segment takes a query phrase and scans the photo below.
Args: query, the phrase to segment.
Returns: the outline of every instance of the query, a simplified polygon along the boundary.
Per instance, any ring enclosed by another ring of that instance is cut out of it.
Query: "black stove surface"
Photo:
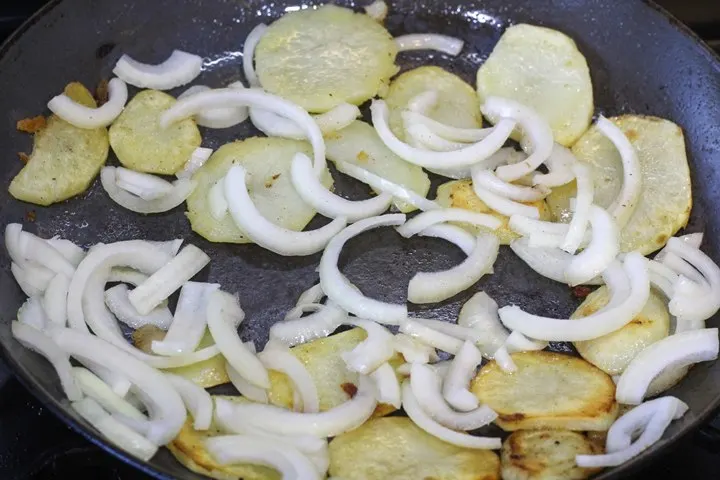
[[[66,426],[29,394],[12,375],[0,359],[0,480],[43,480],[86,479],[109,480],[146,480],[151,478],[119,461]],[[636,480],[679,479],[720,479],[720,416],[699,431],[682,439],[663,457],[632,476]],[[692,28],[720,54],[720,0],[659,0],[658,2]],[[47,1],[45,0],[0,0],[0,40],[4,39],[30,15]]]

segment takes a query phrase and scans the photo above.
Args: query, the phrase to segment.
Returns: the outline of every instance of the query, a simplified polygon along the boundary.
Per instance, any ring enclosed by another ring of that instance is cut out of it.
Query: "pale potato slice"
[[[482,103],[489,96],[505,97],[531,107],[547,120],[553,131],[555,141],[565,146],[570,146],[588,129],[593,112],[593,90],[587,62],[573,40],[561,32],[547,28],[524,24],[508,27],[488,58],[477,72],[477,92]]]
[[[498,456],[493,451],[467,449],[448,444],[426,433],[418,427],[408,417],[388,417],[371,420],[354,430],[339,436],[332,440],[329,445],[330,459],[329,476],[348,480],[416,480],[420,479],[447,480],[495,480],[500,478],[500,466]]]
[[[194,174],[193,180],[198,184],[187,200],[187,216],[194,231],[211,242],[252,243],[238,228],[229,213],[220,221],[215,220],[210,213],[208,201],[208,193],[215,183],[223,178],[232,165],[241,165],[246,171],[246,178],[250,195],[256,207],[267,219],[278,225],[291,230],[301,231],[315,215],[315,211],[301,199],[292,185],[290,173],[292,159],[296,153],[303,152],[312,158],[312,147],[306,142],[274,137],[270,138],[254,137],[224,145],[214,152],[208,161]],[[333,183],[329,171],[325,170],[321,182],[330,189]]]
[[[534,430],[530,431],[515,431],[504,441],[501,456],[502,480],[580,480],[585,479],[602,470],[601,468],[582,468],[577,466],[575,460],[576,455],[591,455],[604,453],[603,445],[593,441],[584,433],[562,430]]]
[[[423,66],[403,73],[393,80],[385,100],[390,110],[389,123],[391,129],[399,139],[405,139],[405,132],[401,112],[407,108],[410,101],[416,96],[430,90],[438,92],[438,101],[436,105],[425,113],[429,117],[442,123],[461,128],[480,128],[482,124],[482,116],[479,109],[478,97],[473,88],[459,77],[439,67],[433,66]]]
[[[428,176],[421,167],[406,162],[388,149],[378,136],[374,128],[363,121],[355,121],[347,127],[326,137],[326,155],[331,161],[336,162],[340,161],[356,165],[373,173],[405,187],[424,197],[427,196],[430,186],[430,181]],[[415,210],[415,206],[396,200],[395,205],[399,210],[405,213]]]
[[[650,116],[626,115],[610,119],[624,132],[637,152],[641,168],[643,189],[636,209],[621,233],[621,248],[623,252],[638,251],[646,255],[660,248],[681,228],[687,224],[692,205],[691,183],[683,133],[680,127],[670,121]],[[578,159],[592,168],[595,187],[594,202],[600,206],[607,207],[614,201],[621,189],[623,180],[623,170],[620,156],[616,148],[596,127],[592,127],[577,142],[572,149]],[[575,196],[575,182],[553,190],[546,200],[558,221],[568,221],[570,199]]]
[[[366,15],[333,5],[327,5],[317,8],[288,13],[271,25],[262,37],[255,52],[256,70],[261,84],[268,92],[276,94],[298,104],[310,112],[325,112],[343,102],[359,105],[373,97],[388,84],[390,79],[398,70],[394,62],[397,54],[397,47],[391,35],[383,26]]]
[[[202,139],[194,120],[190,118],[178,122],[166,128],[160,128],[159,119],[163,112],[177,103],[175,98],[163,92],[152,90],[144,90],[135,95],[128,103],[123,111],[109,129],[110,145],[122,165],[133,170],[156,174],[172,175],[182,169],[195,149],[200,146]]]
[[[574,346],[583,358],[610,375],[617,375],[623,372],[632,359],[641,351],[650,345],[668,336],[670,321],[665,299],[652,289],[649,299],[642,311],[630,322],[621,329],[598,338],[586,341],[575,342]],[[595,313],[608,303],[610,296],[606,286],[602,286],[590,294],[572,315],[572,319],[579,319]]]
[[[499,414],[495,424],[507,431],[544,428],[572,430],[607,430],[617,416],[618,405],[615,401],[615,385],[610,377],[599,369],[582,359],[558,353],[541,351],[515,353],[511,356],[517,367],[517,371],[513,373],[504,373],[493,360],[485,365],[472,382],[471,389],[481,402],[487,405]]]
[[[227,375],[225,367],[225,358],[220,354],[211,358],[188,366],[163,369],[163,371],[181,376],[191,381],[204,388],[209,388],[227,383],[230,381]],[[151,348],[153,340],[162,340],[165,336],[165,332],[157,327],[152,325],[146,325],[134,331],[132,335],[133,345],[137,348],[149,354],[153,354]],[[212,337],[207,330],[199,345],[199,348],[204,348],[214,344]]]
[[[9,193],[18,200],[45,206],[65,200],[81,193],[87,189],[106,161],[109,149],[108,133],[106,128],[90,129],[83,129],[75,127],[52,114],[43,128],[34,135],[33,151],[27,163],[13,179],[9,187]],[[64,93],[77,102],[89,107],[97,107],[96,103],[91,94],[82,84],[75,82],[66,86]]]
[[[474,192],[472,186],[472,181],[468,179],[450,181],[439,186],[437,190],[437,196],[436,201],[444,207],[460,208],[476,212],[489,214],[497,218],[502,221],[502,225],[497,230],[493,231],[485,227],[480,227],[467,224],[459,224],[464,228],[474,233],[483,232],[495,234],[502,245],[508,245],[520,236],[509,228],[509,217],[503,215],[492,210],[481,200],[477,196]],[[535,206],[539,210],[541,220],[551,220],[552,216],[544,200],[527,203],[527,205]]]

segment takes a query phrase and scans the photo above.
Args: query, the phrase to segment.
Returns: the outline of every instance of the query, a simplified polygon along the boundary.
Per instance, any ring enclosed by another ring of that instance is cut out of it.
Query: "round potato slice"
[[[431,118],[445,124],[460,128],[480,128],[482,124],[482,116],[479,109],[478,97],[473,88],[459,77],[439,67],[433,66],[423,66],[403,73],[392,81],[386,99],[390,111],[389,124],[391,129],[399,139],[405,139],[405,132],[401,112],[407,108],[410,101],[416,96],[432,89],[438,93],[438,101],[435,107],[428,110],[425,114]]]
[[[593,112],[593,91],[587,62],[572,39],[557,30],[524,24],[508,27],[488,58],[477,72],[477,88],[481,103],[489,96],[498,96],[511,99],[533,108],[549,122],[556,142],[566,146],[572,145],[588,128]]]
[[[200,146],[202,139],[194,120],[190,118],[176,123],[164,129],[159,126],[159,119],[162,113],[176,103],[175,98],[163,92],[152,90],[138,92],[127,105],[124,110],[110,128],[110,145],[123,166],[133,170],[156,174],[171,175],[182,169],[195,149]]]
[[[500,478],[500,463],[497,455],[493,451],[466,449],[446,443],[426,433],[418,427],[408,417],[388,417],[371,420],[354,430],[334,438],[329,445],[330,461],[329,476],[348,480],[415,480],[422,479],[445,480],[495,480]]]
[[[471,180],[457,180],[444,183],[438,187],[436,201],[444,207],[460,208],[476,212],[489,214],[497,218],[502,221],[502,225],[496,230],[491,230],[485,227],[480,227],[467,224],[459,224],[464,228],[474,233],[482,232],[495,234],[502,245],[508,245],[520,236],[509,228],[509,217],[503,215],[492,210],[474,193]],[[535,206],[539,210],[541,220],[551,220],[552,215],[544,200],[527,203],[527,205]]]
[[[260,83],[264,89],[296,103],[311,112],[325,112],[343,102],[359,105],[374,96],[389,83],[389,79],[398,71],[395,62],[397,47],[392,37],[383,26],[366,15],[333,5],[325,5],[316,10],[310,9],[288,13],[271,25],[261,39],[255,52],[256,69]]]
[[[505,374],[493,360],[485,365],[472,382],[471,389],[478,399],[498,413],[496,424],[504,430],[538,429],[542,428],[595,431],[608,429],[617,416],[618,406],[615,400],[615,385],[609,375],[582,359],[552,352],[534,351],[513,354],[512,358],[517,367],[517,372]]]
[[[582,468],[577,466],[575,460],[576,455],[588,455],[601,454],[605,451],[600,443],[592,440],[584,433],[561,430],[534,430],[513,432],[504,442],[501,454],[501,467],[503,480],[580,480],[585,479],[602,470],[601,468]]]
[[[194,231],[211,242],[252,243],[236,226],[229,213],[220,221],[214,219],[210,213],[207,194],[217,181],[223,179],[230,167],[235,164],[243,166],[246,170],[249,193],[259,211],[269,220],[278,225],[288,229],[301,231],[317,213],[299,197],[292,184],[290,174],[292,159],[296,153],[301,152],[312,157],[312,147],[306,142],[274,137],[270,138],[254,137],[224,145],[215,152],[206,163],[194,174],[193,179],[198,185],[187,200],[187,216]],[[329,171],[325,170],[322,181],[326,187],[331,188],[333,183]]]
[[[691,183],[683,133],[680,127],[670,121],[650,116],[626,115],[610,119],[623,131],[637,152],[642,172],[642,193],[636,209],[621,233],[621,248],[623,252],[638,251],[646,255],[660,248],[681,228],[687,224],[692,205]],[[578,159],[592,168],[595,188],[594,201],[598,206],[607,207],[614,201],[622,187],[623,173],[621,158],[616,148],[596,127],[592,127],[577,142],[572,149]],[[547,199],[552,212],[559,221],[570,221],[570,199],[575,196],[576,188],[574,183],[554,189]]]
[[[648,346],[668,336],[669,330],[669,314],[664,298],[653,289],[645,306],[639,315],[621,329],[601,337],[586,341],[574,342],[575,347],[583,358],[610,375],[616,375],[622,373],[630,362],[637,354]],[[595,313],[608,303],[610,296],[606,286],[602,286],[590,294],[572,315],[572,319],[579,319]]]

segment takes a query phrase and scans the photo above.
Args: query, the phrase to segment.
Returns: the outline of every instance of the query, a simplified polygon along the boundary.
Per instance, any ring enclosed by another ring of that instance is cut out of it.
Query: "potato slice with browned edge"
[[[492,215],[502,221],[502,225],[496,230],[491,230],[485,227],[481,227],[468,224],[459,224],[464,228],[474,233],[480,232],[491,233],[496,235],[502,245],[508,245],[520,236],[509,228],[509,217],[503,215],[492,210],[474,193],[471,180],[464,179],[446,182],[438,187],[436,200],[441,206],[449,208],[459,208],[479,213],[484,213]],[[525,204],[538,208],[541,220],[551,220],[552,216],[544,200],[537,201]]]
[[[123,111],[109,129],[110,145],[123,166],[136,171],[158,174],[171,175],[181,170],[195,149],[201,145],[202,137],[195,122],[191,117],[175,123],[163,129],[158,122],[162,114],[176,103],[176,99],[166,93],[154,90],[144,90],[135,95],[128,103]]]
[[[229,213],[219,222],[211,215],[208,200],[208,195],[211,188],[226,175],[232,165],[241,165],[246,171],[249,194],[258,210],[269,220],[279,226],[292,230],[301,231],[315,215],[315,211],[300,198],[292,184],[290,170],[294,155],[301,151],[312,158],[312,148],[308,142],[281,138],[268,138],[254,137],[224,145],[214,152],[208,161],[194,174],[193,179],[197,185],[193,192],[187,200],[187,216],[194,231],[211,242],[252,243],[237,227]],[[333,183],[329,171],[325,170],[321,180],[327,188],[331,188]]]
[[[408,417],[388,417],[371,420],[354,430],[343,434],[333,439],[329,444],[330,460],[329,476],[348,480],[416,480],[420,479],[447,480],[498,480],[500,476],[500,464],[497,454],[488,450],[466,449],[449,444],[430,435],[418,427]]]
[[[317,9],[309,9],[288,13],[270,25],[257,46],[255,53],[256,70],[262,87],[269,92],[283,97],[314,113],[325,112],[344,102],[360,105],[386,87],[390,79],[398,70],[394,62],[397,52],[397,47],[391,35],[383,26],[366,15],[333,5],[325,5]]]
[[[87,190],[107,158],[109,148],[107,128],[83,129],[75,127],[56,116],[51,114],[44,128],[34,134],[33,150],[27,163],[11,182],[8,192],[18,200],[45,206],[68,199]],[[63,92],[77,102],[89,107],[97,107],[96,103],[91,94],[82,84],[75,82],[68,85]]]
[[[610,376],[583,359],[552,352],[533,351],[513,354],[512,358],[518,369],[513,373],[505,373],[493,360],[484,366],[472,382],[471,389],[478,399],[498,413],[496,424],[507,431],[544,428],[572,430],[607,430],[617,416],[618,406],[615,400],[615,385]]]
[[[576,455],[591,455],[604,453],[604,446],[583,433],[563,430],[534,430],[530,431],[517,431],[511,434],[504,442],[501,455],[502,480],[583,480],[599,472],[602,468],[582,468],[577,466],[575,460]]]
[[[641,351],[650,345],[668,336],[670,323],[665,299],[653,290],[644,308],[635,318],[622,328],[604,336],[590,340],[573,343],[577,350],[583,358],[610,375],[617,375],[623,372],[632,359]],[[579,319],[595,313],[608,303],[610,296],[606,286],[602,286],[590,294],[572,315],[572,319]]]
[[[424,114],[435,120],[448,125],[461,128],[480,128],[482,124],[482,116],[479,109],[478,97],[473,88],[459,77],[439,67],[433,66],[423,66],[403,73],[392,81],[386,99],[390,111],[389,124],[392,131],[399,139],[405,139],[405,131],[401,114],[408,106],[410,101],[418,95],[430,90],[436,91],[438,95],[438,103]]]
[[[637,152],[642,174],[642,194],[634,212],[621,232],[621,248],[623,252],[637,251],[646,255],[660,248],[681,228],[687,224],[692,205],[692,189],[683,133],[680,127],[670,121],[655,117],[632,115],[624,115],[609,119],[622,130]],[[605,208],[612,203],[620,192],[623,182],[623,171],[621,158],[615,146],[594,126],[577,141],[572,150],[578,160],[591,167],[594,180],[594,203]],[[559,221],[570,221],[570,199],[575,196],[576,188],[573,182],[567,185],[553,189],[547,200],[549,207]]]
[[[565,146],[570,146],[588,129],[593,112],[593,90],[587,62],[573,40],[561,32],[547,28],[524,24],[519,24],[510,27],[505,31],[489,57],[477,72],[478,94],[481,102],[491,96],[505,97],[532,108],[547,120],[553,131],[555,141]]]

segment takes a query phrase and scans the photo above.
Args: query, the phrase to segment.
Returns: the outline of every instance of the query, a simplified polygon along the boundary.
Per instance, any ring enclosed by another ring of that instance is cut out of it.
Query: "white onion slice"
[[[26,265],[26,258],[20,236],[23,229],[22,225],[17,223],[10,223],[6,225],[5,232],[5,243],[6,249],[13,263],[17,264],[18,266],[23,267]]]
[[[143,410],[146,408],[137,397],[129,392],[133,384],[124,376],[120,373],[107,368],[99,364],[81,356],[75,356],[75,359],[99,378],[118,396],[129,401],[134,398],[135,402],[133,405],[137,410]],[[126,415],[125,418],[131,418]]]
[[[114,418],[103,409],[100,404],[91,398],[86,398],[72,403],[73,409],[112,443],[129,453],[139,458],[144,461],[147,461],[154,456],[158,448],[156,444],[146,438]]]
[[[619,228],[623,228],[631,217],[639,201],[642,190],[642,175],[640,163],[635,149],[622,131],[611,121],[600,115],[596,123],[597,129],[614,144],[620,154],[623,167],[623,184],[620,192],[608,209]]]
[[[45,240],[46,242],[61,253],[75,268],[85,256],[85,251],[80,247],[71,241],[66,239],[63,239],[57,236]]]
[[[209,190],[207,196],[207,201],[210,213],[213,218],[218,221],[222,221],[228,213],[229,207],[224,191],[225,188],[224,183],[224,176],[214,184]]]
[[[463,340],[459,339],[421,323],[414,319],[406,319],[400,323],[399,331],[412,337],[418,341],[433,348],[453,354],[456,354],[462,348]]]
[[[394,350],[402,355],[406,362],[411,363],[428,363],[431,361],[436,361],[438,358],[434,348],[415,340],[412,336],[401,333],[395,334],[393,340]]]
[[[613,292],[610,284],[612,296],[619,295],[625,298],[616,305],[612,305],[593,314],[577,320],[561,319],[553,319],[523,312],[521,308],[516,306],[507,306],[500,309],[499,314],[504,325],[511,330],[517,330],[533,339],[552,341],[575,341],[588,340],[605,335],[621,328],[638,315],[647,301],[649,294],[649,285],[647,261],[642,255],[635,252],[626,255],[623,267],[625,273],[630,280],[630,292]]]
[[[103,167],[100,176],[102,186],[112,200],[124,208],[142,214],[160,213],[168,211],[180,205],[192,192],[196,185],[194,181],[187,179],[179,179],[172,183],[172,188],[171,192],[154,200],[144,200],[118,187],[116,183],[116,167]]]
[[[463,412],[469,412],[477,409],[479,405],[477,397],[468,390],[469,383],[476,374],[476,370],[482,361],[482,355],[475,345],[471,342],[466,340],[461,348],[453,360],[443,382],[442,391],[443,396],[446,402],[456,410]]]
[[[472,176],[473,184],[476,184],[481,188],[508,199],[519,202],[533,202],[538,201],[546,197],[551,191],[546,187],[529,187],[520,185],[516,185],[502,180],[495,175],[492,171],[478,169],[472,171]]]
[[[502,370],[506,373],[513,373],[517,371],[517,367],[512,358],[509,352],[505,346],[502,346],[495,351],[493,355],[494,360],[500,368]]]
[[[620,251],[618,227],[612,216],[602,208],[591,205],[589,221],[592,228],[592,236],[589,244],[583,251],[572,258],[565,272],[565,277],[568,283],[572,286],[586,282],[594,278],[604,270],[613,261]]]
[[[254,51],[262,36],[267,29],[267,25],[262,23],[254,27],[246,37],[243,48],[243,71],[246,79],[250,87],[259,87],[260,84],[254,69]]]
[[[257,357],[267,369],[277,371],[283,373],[289,378],[293,385],[294,390],[298,395],[302,404],[302,411],[306,413],[315,413],[319,411],[319,399],[317,389],[312,377],[302,362],[287,349],[273,348],[270,349],[266,348],[263,352],[259,353]]]
[[[687,234],[682,236],[676,237],[690,246],[699,249],[702,243],[704,235],[703,232],[696,232],[698,233]],[[662,262],[665,256],[668,252],[666,247],[662,249],[655,255],[654,260],[658,262]],[[7,232],[6,235],[7,238]]]
[[[548,345],[548,342],[531,339],[517,331],[513,331],[507,338],[505,344],[506,349],[510,353],[530,351],[537,351],[545,349]]]
[[[31,261],[56,273],[62,273],[71,278],[75,271],[75,268],[63,255],[44,240],[26,231],[19,232],[19,240],[21,251],[24,252],[26,258]]]
[[[425,125],[420,123],[410,124],[405,126],[405,130],[413,147],[438,152],[451,152],[469,146],[468,143],[464,143],[447,140],[438,135]]]
[[[499,195],[484,188],[473,180],[473,190],[477,197],[491,209],[503,215],[508,216],[518,215],[536,219],[538,219],[540,215],[537,207],[510,200],[505,197]],[[473,168],[471,171],[473,178],[483,170]]]
[[[30,297],[23,303],[17,312],[16,317],[18,322],[28,325],[38,330],[42,331],[49,325],[50,321],[42,304],[40,297]]]
[[[452,142],[467,143],[473,143],[481,141],[485,138],[492,132],[492,128],[464,128],[454,127],[437,121],[423,114],[423,113],[410,108],[401,113],[405,125],[422,125],[426,127],[435,134],[442,138]]]
[[[375,382],[377,393],[377,399],[378,403],[389,405],[399,409],[402,404],[400,384],[396,374],[392,366],[387,361],[370,374],[370,378]]]
[[[49,319],[53,324],[64,327],[67,322],[67,298],[70,282],[70,278],[63,274],[57,274],[49,283],[44,293],[42,300],[42,306]]]
[[[245,121],[249,115],[248,107],[233,107],[231,108],[220,108],[204,110],[195,115],[194,119],[197,125],[208,128],[215,129],[221,129],[233,127]],[[211,90],[209,87],[202,85],[197,85],[190,88],[178,96],[178,100]],[[240,82],[233,82],[226,87],[232,88],[245,89],[244,85]]]
[[[147,280],[148,276],[143,273],[131,268],[119,267],[111,268],[107,281],[113,283],[124,283],[135,286],[140,284]]]
[[[651,285],[662,292],[669,300],[673,298],[675,293],[675,285],[679,278],[677,274],[665,265],[655,260],[648,260],[649,274]]]
[[[637,404],[641,403],[652,380],[663,371],[668,368],[677,368],[704,361],[712,361],[718,357],[718,328],[696,330],[681,332],[665,338],[649,346],[640,352],[630,363],[622,374],[617,386],[616,397],[620,403],[629,404]]]
[[[484,227],[494,230],[500,227],[502,222],[491,215],[478,213],[463,209],[457,208],[442,208],[421,213],[412,218],[396,229],[402,236],[408,238],[435,224],[447,222],[462,222]]]
[[[368,375],[374,371],[391,358],[394,353],[394,342],[393,335],[384,327],[372,321],[356,318],[351,318],[345,323],[359,327],[365,330],[367,334],[367,338],[350,351],[341,353],[341,357],[346,363],[348,370],[359,373],[363,375]]]
[[[568,229],[567,224],[544,221],[519,215],[512,215],[509,220],[508,227],[515,232],[523,236],[530,237],[530,241],[536,245],[541,242],[534,241],[534,237],[550,237],[561,242],[563,236],[567,235]],[[551,246],[551,242],[542,242],[547,246]]]
[[[176,177],[179,179],[190,179],[196,171],[204,165],[213,153],[213,148],[198,147],[193,152],[181,171],[176,173]]]
[[[683,280],[683,276],[675,285],[675,293],[669,303],[670,313],[678,317],[682,317],[689,320],[705,320],[715,314],[720,308],[720,268],[714,263],[712,259],[700,250],[677,238],[671,238],[666,245],[668,253],[673,253],[688,263],[702,274],[708,286],[702,289],[707,293],[700,299],[695,295],[685,293],[682,285],[691,283]]]
[[[269,333],[270,339],[278,342],[289,347],[309,342],[319,338],[327,337],[341,325],[347,319],[347,315],[343,310],[332,305],[319,305],[318,310],[313,314],[303,317],[278,322],[272,325]]]
[[[115,315],[118,320],[134,329],[140,328],[145,325],[153,325],[163,330],[167,330],[170,326],[173,320],[172,312],[165,306],[157,306],[146,315],[140,314],[133,306],[128,299],[129,289],[125,284],[120,284],[105,291],[105,302],[109,310]]]
[[[436,106],[439,99],[439,92],[433,88],[422,92],[409,99],[407,107],[408,111],[414,112],[425,115],[428,110]]]
[[[175,256],[179,252],[184,240],[181,238],[173,240],[165,241],[148,241],[146,242],[156,247],[171,256]]]
[[[478,437],[452,430],[440,424],[424,411],[416,399],[409,381],[406,380],[402,386],[403,407],[409,418],[420,428],[429,434],[434,436],[450,444],[465,448],[476,449],[497,449],[501,448],[501,438]]]
[[[187,378],[177,375],[165,373],[165,375],[182,399],[186,407],[193,418],[193,430],[202,431],[210,429],[213,416],[213,402],[211,397],[206,390]]]
[[[668,415],[675,419],[681,418],[688,410],[688,406],[683,402],[675,397],[667,396],[645,402],[631,409],[615,421],[609,430],[606,441],[606,452],[611,453],[626,449],[633,443],[633,437],[644,430],[655,415],[662,412],[667,412]]]
[[[225,366],[229,380],[242,396],[254,402],[263,403],[268,403],[268,397],[266,389],[255,386],[243,377],[227,362]]]
[[[169,182],[155,175],[135,171],[121,167],[116,167],[115,172],[116,186],[146,201],[156,200],[169,194],[173,190],[173,185]]]
[[[112,123],[120,114],[124,109],[128,96],[127,86],[124,81],[119,78],[112,78],[108,84],[108,101],[103,105],[96,108],[89,107],[76,102],[72,99],[63,93],[52,98],[47,105],[49,110],[62,119],[76,127],[84,129],[94,129],[106,127]]]
[[[381,216],[364,219],[347,227],[331,239],[324,251],[319,266],[320,284],[325,294],[341,308],[360,317],[386,324],[397,324],[407,317],[407,309],[406,305],[392,304],[369,298],[358,291],[338,269],[338,262],[341,251],[345,243],[352,238],[368,230],[384,226],[395,226],[403,224],[407,216],[400,214],[390,214]]]
[[[363,7],[367,15],[379,22],[383,22],[388,12],[388,7],[386,3],[382,0],[376,0],[368,6]]]
[[[49,284],[56,274],[52,271],[43,267],[37,266],[27,262],[24,268],[13,262],[11,264],[11,273],[22,290],[28,297],[34,297],[43,295]]]
[[[78,385],[83,393],[96,401],[106,410],[111,413],[117,413],[139,421],[147,421],[147,417],[134,406],[122,397],[113,391],[111,387],[100,378],[89,370],[81,367],[74,367],[72,371]]]
[[[475,237],[465,230],[454,225],[442,224],[437,224],[425,228],[418,233],[418,235],[443,239],[454,244],[464,252],[468,256],[472,253],[475,247],[476,241]]]
[[[458,318],[458,325],[476,333],[477,337],[463,337],[476,343],[481,342],[481,350],[484,355],[489,356],[504,344],[508,336],[507,332],[500,321],[498,313],[498,304],[486,293],[481,291],[473,295],[463,306],[460,311]]]
[[[510,247],[516,255],[522,259],[529,267],[539,274],[545,277],[561,283],[567,283],[565,275],[568,266],[573,259],[572,255],[558,248],[546,247],[537,247],[531,246],[529,238],[522,238],[511,242]],[[583,283],[589,285],[595,285],[603,283],[599,279],[594,278]]]
[[[543,185],[549,187],[561,186],[571,182],[575,177],[571,167],[577,162],[577,160],[571,150],[559,144],[555,143],[550,156],[545,163],[549,171],[547,174],[539,173],[532,174],[532,183],[535,185]]]
[[[315,303],[319,303],[325,296],[320,284],[317,283],[300,294],[296,303],[296,306],[307,304]]]
[[[249,109],[250,115],[250,119],[254,126],[267,136],[274,137],[278,137],[299,140],[305,139],[305,134],[302,128],[292,121],[271,111],[255,107]]]
[[[474,343],[481,343],[486,340],[484,337],[482,332],[478,329],[461,326],[457,324],[439,320],[419,318],[413,318],[412,321],[444,334],[462,341],[467,340],[471,341]]]
[[[139,88],[161,90],[169,90],[189,83],[201,73],[203,62],[202,57],[175,49],[166,60],[157,65],[145,64],[137,61],[125,54],[119,59],[112,72],[118,77],[128,83]]]
[[[312,116],[320,129],[325,135],[342,129],[348,126],[357,118],[361,116],[359,108],[355,105],[347,103],[342,103],[337,105],[327,112]]]
[[[671,251],[667,251],[662,260],[663,264],[671,269],[676,273],[685,277],[689,280],[696,283],[698,285],[707,288],[708,286],[704,276],[696,269],[686,261]]]
[[[395,41],[398,47],[398,52],[417,50],[435,50],[453,56],[457,56],[463,48],[464,42],[460,39],[446,35],[425,33],[426,34],[408,34],[395,37]]]
[[[581,244],[585,236],[592,212],[592,206],[594,195],[594,185],[592,175],[590,169],[585,165],[576,162],[571,168],[576,179],[577,189],[573,214],[563,243],[560,247],[570,254],[574,254]]]

